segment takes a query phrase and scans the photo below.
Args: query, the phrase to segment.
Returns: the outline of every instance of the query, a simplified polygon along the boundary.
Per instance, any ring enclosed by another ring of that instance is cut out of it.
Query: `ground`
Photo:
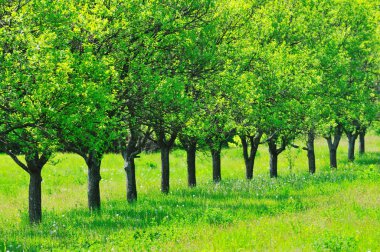
[[[27,205],[28,175],[14,164],[6,155],[0,155],[0,251],[44,250],[97,251],[151,250],[156,251],[260,251],[265,250],[288,251],[380,251],[380,137],[367,137],[367,154],[358,157],[354,163],[347,163],[347,143],[343,140],[338,153],[338,169],[332,172],[328,165],[328,153],[325,141],[319,139],[316,144],[317,164],[317,174],[308,175],[306,153],[300,150],[288,150],[279,157],[279,179],[269,179],[267,146],[260,147],[252,181],[246,181],[241,148],[233,147],[223,150],[222,161],[222,182],[216,186],[212,182],[211,156],[206,153],[200,153],[197,158],[198,187],[193,189],[187,188],[185,152],[175,149],[171,155],[171,190],[169,195],[161,195],[159,154],[142,154],[137,163],[138,202],[131,204],[126,203],[125,177],[121,155],[107,154],[102,164],[102,179],[101,183],[102,205],[101,213],[89,213],[86,206],[86,163],[79,156],[72,154],[58,154],[43,170],[43,224],[33,227],[28,226]]]

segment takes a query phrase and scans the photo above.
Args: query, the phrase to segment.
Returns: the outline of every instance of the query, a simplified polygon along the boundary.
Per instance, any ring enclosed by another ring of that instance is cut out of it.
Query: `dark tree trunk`
[[[196,185],[196,143],[194,144],[189,144],[188,148],[186,148],[187,156],[187,162],[188,180],[188,186],[191,187],[195,187]]]
[[[273,178],[277,178],[278,176],[278,171],[277,173],[278,167],[278,154],[276,153],[270,153],[270,177]]]
[[[359,154],[364,154],[365,152],[365,136],[366,132],[365,131],[361,131],[363,132],[360,132],[359,137]]]
[[[260,139],[262,134],[258,134],[255,136],[247,136],[249,137],[244,136],[240,136],[243,148],[243,155],[245,163],[246,169],[246,177],[249,181],[253,178],[253,174],[254,164],[255,159],[259,144]],[[250,146],[251,148],[249,152],[248,148],[249,150],[249,145],[247,141],[247,137],[249,140]]]
[[[348,140],[348,160],[349,162],[353,162],[355,158],[355,144],[357,136],[358,135],[354,134],[349,133],[347,134]]]
[[[169,192],[169,170],[170,172],[169,159],[170,147],[166,146],[161,146],[161,172],[162,176],[161,183],[161,192],[165,194],[168,194]]]
[[[170,176],[170,164],[169,160],[170,150],[174,144],[175,140],[177,136],[177,132],[175,132],[171,134],[169,139],[168,140],[164,131],[159,131],[155,133],[159,136],[156,142],[160,147],[161,155],[161,192],[165,194],[169,194]]]
[[[31,224],[36,224],[40,223],[42,219],[41,202],[41,184],[42,180],[41,173],[41,169],[32,169],[35,170],[28,173],[30,174],[29,193],[29,219]]]
[[[308,134],[307,147],[307,155],[308,159],[309,171],[311,174],[314,174],[316,170],[315,154],[314,145],[314,138],[315,140],[314,132],[310,131]]]
[[[276,178],[278,175],[277,171],[278,167],[278,155],[277,148],[276,144],[274,140],[270,140],[268,143],[270,158],[270,177],[272,178]]]
[[[337,150],[335,148],[331,148],[329,151],[330,155],[330,167],[333,168],[337,168]]]
[[[215,183],[219,183],[221,180],[221,149],[215,150],[211,150],[212,157],[213,175],[213,180]]]
[[[334,135],[334,139],[331,138],[331,136],[325,137],[327,141],[329,150],[330,158],[330,167],[336,169],[337,167],[337,148],[338,148],[342,133],[341,127],[338,127]]]
[[[26,171],[30,174],[29,191],[29,220],[31,224],[36,224],[40,223],[42,219],[41,194],[41,184],[42,180],[41,173],[43,167],[47,162],[50,157],[51,153],[43,153],[40,157],[38,151],[32,151],[29,153],[25,154],[25,159],[26,165],[21,162],[16,156],[11,153],[11,157]]]
[[[127,189],[127,201],[129,202],[133,202],[137,200],[137,191],[136,184],[135,165],[135,161],[133,156],[132,153],[126,152],[123,153],[124,163],[124,169],[126,173],[127,183],[126,185]]]
[[[92,211],[100,210],[101,203],[100,198],[100,186],[99,186],[101,179],[100,171],[101,161],[101,157],[98,156],[97,153],[90,153],[88,159],[87,158],[88,174],[88,206],[91,212]]]
[[[246,179],[251,180],[252,180],[253,176],[254,159],[252,158],[247,158],[249,159],[245,160],[246,172]]]

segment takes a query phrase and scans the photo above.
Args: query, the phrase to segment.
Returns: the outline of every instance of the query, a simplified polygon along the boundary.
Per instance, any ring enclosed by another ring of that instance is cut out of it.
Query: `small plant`
[[[285,153],[287,161],[288,161],[288,167],[291,173],[294,167],[295,162],[297,159],[301,151],[301,149],[300,148],[296,148],[296,149],[291,146],[288,146]]]
[[[314,243],[314,248],[318,251],[332,251],[336,252],[343,251],[357,251],[357,240],[353,237],[351,236],[347,237],[329,233],[326,233],[321,239]]]
[[[233,217],[229,213],[218,208],[207,208],[204,214],[204,218],[207,223],[217,225],[229,224],[233,222]]]
[[[146,162],[146,166],[151,169],[156,169],[157,168],[157,164],[153,162]]]

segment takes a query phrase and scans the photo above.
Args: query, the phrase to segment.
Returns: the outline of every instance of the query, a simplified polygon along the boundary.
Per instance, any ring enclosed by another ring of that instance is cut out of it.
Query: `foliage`
[[[60,150],[73,151],[89,160],[96,156],[93,166],[100,168],[101,156],[110,150],[123,152],[124,168],[134,181],[134,160],[141,151],[148,138],[158,144],[162,152],[163,192],[169,191],[169,153],[178,135],[183,148],[187,149],[189,143],[211,149],[213,156],[216,181],[220,179],[220,150],[237,135],[241,137],[247,167],[253,163],[259,143],[268,143],[271,156],[271,176],[277,177],[277,156],[295,141],[308,137],[308,156],[313,151],[314,135],[319,134],[328,140],[332,161],[344,131],[348,137],[351,148],[359,134],[363,135],[372,126],[378,131],[380,30],[378,25],[380,17],[378,5],[371,0],[295,1],[261,0],[241,1],[191,0],[74,1],[0,0],[0,148],[28,173],[32,173],[31,167],[38,166],[38,174],[51,157]],[[219,216],[219,206],[207,209],[205,220],[211,223],[233,224],[230,213]],[[346,238],[333,236],[331,244],[323,242],[317,246],[333,247]],[[153,240],[160,234],[150,233],[135,236]],[[289,164],[293,167],[293,157],[289,151]],[[303,209],[303,204],[296,202],[294,208]],[[247,150],[247,138],[251,144],[250,156]],[[99,168],[97,172],[95,184],[99,185]],[[143,175],[141,180],[146,180],[148,175]]]

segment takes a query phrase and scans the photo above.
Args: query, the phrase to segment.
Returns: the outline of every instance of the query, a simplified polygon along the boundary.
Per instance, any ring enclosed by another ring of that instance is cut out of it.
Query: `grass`
[[[279,157],[279,179],[269,179],[267,151],[265,145],[260,148],[255,166],[254,179],[249,182],[244,179],[244,166],[240,147],[223,150],[222,161],[222,182],[217,185],[212,184],[211,157],[207,154],[199,154],[197,158],[198,188],[187,189],[185,153],[176,149],[171,155],[171,192],[165,196],[159,192],[160,182],[159,154],[143,154],[137,163],[138,202],[131,204],[125,202],[125,178],[121,156],[110,154],[103,159],[101,188],[102,198],[102,210],[100,214],[90,214],[86,207],[86,166],[81,158],[72,154],[57,154],[54,159],[43,171],[43,224],[32,227],[28,226],[27,205],[28,175],[19,168],[5,155],[0,155],[0,251],[44,251],[48,250],[61,251],[108,251],[113,250],[158,251],[238,251],[266,250],[287,251],[380,251],[380,137],[370,136],[367,140],[367,154],[358,157],[354,164],[346,162],[346,142],[342,142],[338,154],[338,171],[331,171],[328,165],[328,152],[324,140],[317,140],[317,174],[313,176],[307,173],[307,161],[305,153],[297,150],[288,150]]]

